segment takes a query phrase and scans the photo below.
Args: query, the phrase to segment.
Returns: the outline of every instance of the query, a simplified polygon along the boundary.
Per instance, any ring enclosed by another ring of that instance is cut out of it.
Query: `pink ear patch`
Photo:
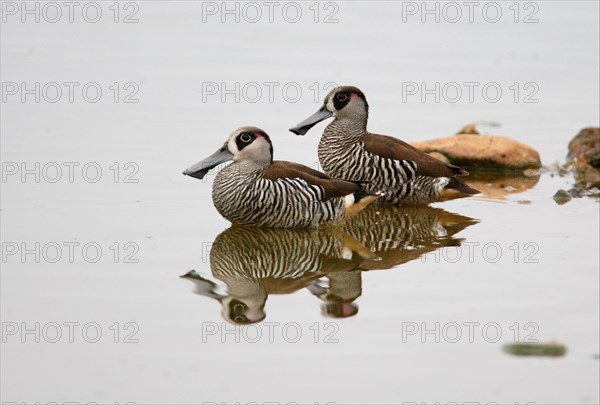
[[[351,99],[358,97],[359,96],[355,93],[351,93]]]
[[[259,133],[257,133],[255,134],[256,138],[262,138],[263,136]]]

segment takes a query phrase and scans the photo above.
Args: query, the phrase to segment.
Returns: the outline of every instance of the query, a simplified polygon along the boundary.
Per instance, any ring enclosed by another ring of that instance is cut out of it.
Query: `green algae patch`
[[[516,343],[512,344],[508,344],[503,347],[504,352],[517,356],[525,356],[548,357],[562,357],[566,354],[567,350],[566,346],[556,343]]]

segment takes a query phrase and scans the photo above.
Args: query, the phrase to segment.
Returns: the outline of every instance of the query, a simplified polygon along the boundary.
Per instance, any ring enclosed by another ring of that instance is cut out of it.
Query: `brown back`
[[[388,159],[414,161],[417,165],[418,174],[434,177],[452,177],[458,175],[465,175],[469,173],[457,166],[445,163],[437,159],[401,140],[393,137],[382,135],[368,133],[363,137],[364,149],[371,153]]]
[[[274,161],[264,172],[263,178],[274,181],[278,179],[287,178],[300,178],[312,185],[317,185],[323,187],[325,193],[322,201],[326,201],[332,198],[345,196],[354,192],[362,190],[359,184],[349,181],[332,178],[326,174],[300,164],[286,161]]]

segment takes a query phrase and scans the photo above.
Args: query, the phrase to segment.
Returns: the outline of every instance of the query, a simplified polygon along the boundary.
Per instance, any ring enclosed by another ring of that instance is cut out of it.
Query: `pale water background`
[[[389,270],[363,273],[358,315],[339,320],[321,316],[320,302],[305,289],[289,295],[271,295],[266,302],[266,321],[279,323],[272,343],[264,336],[257,344],[227,336],[203,336],[203,325],[224,326],[218,303],[192,293],[192,284],[177,277],[192,269],[212,280],[206,249],[229,224],[214,209],[210,196],[212,179],[202,182],[180,175],[182,170],[213,152],[236,126],[257,124],[271,134],[277,158],[314,165],[321,124],[301,138],[286,130],[319,108],[309,85],[332,83],[357,85],[365,92],[371,106],[369,129],[413,141],[449,135],[470,121],[487,120],[502,123],[502,128],[481,127],[486,132],[511,136],[538,149],[545,165],[564,160],[567,143],[583,126],[598,126],[598,2],[536,2],[538,23],[515,23],[509,3],[501,2],[504,17],[494,25],[475,14],[475,23],[420,22],[418,14],[403,21],[400,2],[336,2],[338,23],[314,23],[310,3],[301,3],[303,18],[294,25],[275,12],[275,22],[220,22],[220,15],[203,18],[201,2],[140,1],[136,24],[113,23],[109,2],[101,2],[104,15],[97,24],[86,23],[77,12],[74,23],[20,22],[19,16],[8,16],[1,29],[1,82],[98,82],[104,94],[100,103],[87,103],[76,93],[75,103],[22,102],[14,95],[2,104],[2,162],[29,163],[97,162],[104,171],[100,182],[85,182],[77,169],[72,184],[64,177],[56,183],[9,176],[2,183],[2,243],[97,242],[104,252],[98,263],[86,263],[78,249],[72,264],[65,256],[57,263],[14,255],[3,259],[1,277],[1,322],[27,325],[71,322],[98,323],[104,333],[99,343],[88,343],[77,333],[72,344],[65,335],[58,343],[35,342],[33,336],[6,335],[1,350],[1,400],[6,402],[191,403],[211,402],[385,403],[412,402],[598,403],[598,202],[584,197],[559,207],[551,198],[558,188],[570,188],[572,178],[544,175],[532,189],[500,199],[479,197],[438,204],[444,210],[479,220],[456,235],[468,242],[495,243],[503,250],[497,263],[486,260],[480,249],[454,263],[428,256]],[[475,102],[421,101],[417,95],[403,101],[402,82],[462,82],[497,82],[505,92],[499,103],[488,103],[477,92]],[[436,343],[432,336],[411,336],[403,343],[402,325],[410,322],[431,327],[456,322],[498,323],[503,334],[497,343],[488,343],[477,329],[474,342]],[[563,358],[519,358],[502,353],[502,344],[514,341],[511,324],[537,324],[536,339],[564,343],[569,350]],[[220,95],[202,97],[203,83],[281,82],[271,103],[265,86],[260,102],[220,100]],[[137,82],[139,104],[113,103],[110,84]],[[538,85],[537,103],[514,102],[508,86],[533,82]],[[513,259],[513,244],[535,243],[537,264]],[[313,323],[323,332],[326,321],[337,324],[336,343],[313,342]],[[281,335],[281,326],[291,322],[299,323],[304,338],[292,344]],[[280,90],[288,82],[299,83],[304,93],[298,102],[286,102]],[[124,243],[139,245],[138,263],[123,263]],[[138,324],[137,343],[123,343],[126,322]],[[127,161],[139,167],[132,184],[122,181]],[[116,184],[110,166],[117,161],[122,171]],[[108,248],[120,242],[119,264]],[[119,344],[109,326],[120,322]]]

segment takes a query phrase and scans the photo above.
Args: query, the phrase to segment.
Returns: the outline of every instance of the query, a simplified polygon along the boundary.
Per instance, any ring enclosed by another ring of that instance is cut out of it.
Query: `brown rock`
[[[491,168],[505,170],[509,170],[533,168],[539,168],[541,164],[539,153],[531,147],[509,138],[501,136],[459,134],[453,136],[427,141],[410,143],[415,147],[427,153],[438,152],[442,154],[452,163],[467,168]]]
[[[566,191],[564,189],[560,189],[554,194],[553,198],[557,204],[562,205],[566,204],[568,202],[572,199],[571,195]]]
[[[575,159],[572,167],[574,171],[575,178],[580,185],[580,187],[587,188],[596,187],[600,187],[600,169],[596,168],[592,166],[587,162],[583,159]]]
[[[583,158],[587,161],[595,154],[600,146],[600,128],[594,127],[589,127],[581,130],[569,143],[568,147],[569,151],[567,157],[569,161],[577,158]]]
[[[600,187],[600,129],[596,127],[589,127],[581,130],[570,142],[568,146],[569,151],[567,157],[568,161],[567,166],[573,168],[576,180],[583,182],[583,187],[587,188],[592,187]]]

